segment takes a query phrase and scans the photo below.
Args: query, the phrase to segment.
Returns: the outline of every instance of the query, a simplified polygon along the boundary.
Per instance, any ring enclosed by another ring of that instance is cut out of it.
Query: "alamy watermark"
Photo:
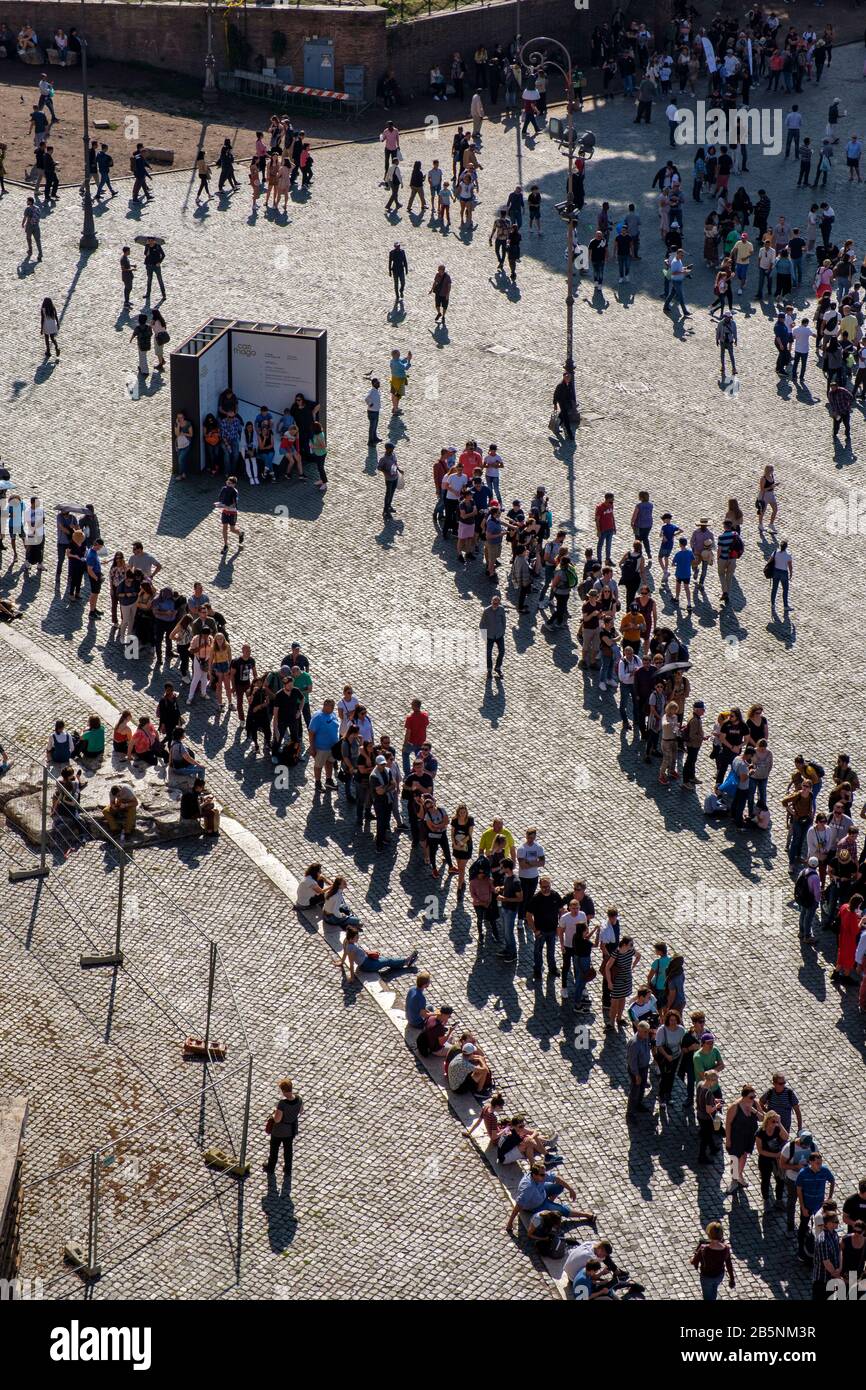
[[[678,108],[673,137],[676,145],[717,145],[735,147],[742,144],[762,147],[763,155],[779,155],[783,145],[783,113],[781,109],[742,107],[727,112],[720,108],[707,106],[705,101],[697,100],[694,111],[687,108]]]
[[[832,497],[827,500],[825,510],[825,528],[828,534],[836,536],[854,536],[866,534],[866,489],[855,487],[848,489],[847,497],[843,496]]]
[[[678,925],[686,925],[730,927],[743,926],[763,927],[780,926],[784,923],[786,895],[781,888],[739,889],[716,889],[701,880],[693,888],[685,887],[676,889],[673,921]]]
[[[483,632],[479,630],[445,627],[439,628],[417,627],[404,623],[382,628],[379,635],[378,660],[390,666],[432,668],[448,670],[468,669],[483,670],[486,662],[486,642]]]

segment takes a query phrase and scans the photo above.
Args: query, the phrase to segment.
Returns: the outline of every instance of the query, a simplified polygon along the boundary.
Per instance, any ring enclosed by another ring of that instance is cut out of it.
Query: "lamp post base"
[[[98,249],[99,242],[95,232],[84,232],[80,238],[79,245],[80,250],[89,252]]]
[[[211,105],[217,101],[219,93],[217,87],[205,84],[202,89],[202,101],[206,104]]]

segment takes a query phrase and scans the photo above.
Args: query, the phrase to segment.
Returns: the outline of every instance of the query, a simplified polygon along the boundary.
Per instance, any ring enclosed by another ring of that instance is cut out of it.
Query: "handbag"
[[[556,431],[558,427],[559,421],[558,415],[554,410],[549,417],[548,428],[551,431]]]
[[[405,488],[406,484],[405,475],[403,470],[399,470],[396,485],[396,490],[401,490]]]
[[[162,345],[167,344],[170,340],[170,335],[167,330],[160,330],[156,335],[156,340],[157,344]]]
[[[775,566],[775,557],[777,552],[774,551],[765,564],[763,568],[764,576],[769,579],[773,577]]]

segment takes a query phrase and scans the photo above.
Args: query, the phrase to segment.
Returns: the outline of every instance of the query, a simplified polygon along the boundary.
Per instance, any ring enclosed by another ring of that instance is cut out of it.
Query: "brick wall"
[[[403,88],[418,93],[427,90],[430,69],[436,61],[447,74],[446,63],[458,50],[467,64],[481,41],[490,49],[497,41],[505,48],[516,33],[516,2],[474,6],[448,11],[389,27],[387,32],[388,60]],[[521,28],[525,38],[542,35],[558,39],[569,47],[575,62],[588,62],[590,49],[589,35],[596,25],[608,21],[619,3],[628,18],[643,19],[661,32],[671,13],[671,0],[652,0],[630,5],[622,0],[589,0],[588,9],[576,10],[574,0],[523,0],[521,7]]]
[[[57,27],[79,27],[88,37],[95,56],[122,62],[133,60],[181,74],[203,78],[207,41],[206,4],[164,4],[100,3],[86,6],[86,24],[81,24],[81,4],[50,0],[0,0],[0,17],[16,33],[25,21],[32,23],[42,44]],[[303,82],[303,39],[315,35],[335,41],[336,87],[341,86],[344,64],[364,64],[373,89],[385,66],[385,11],[375,6],[344,8],[322,6],[295,8],[280,6],[237,11],[233,18],[247,38],[253,54],[271,55],[273,30],[283,31],[289,44],[283,61],[292,65],[297,82]],[[218,9],[214,24],[214,42],[218,71],[226,67],[222,16]]]
[[[248,8],[233,15],[255,54],[270,55],[273,30],[283,31],[289,43],[283,61],[292,65],[297,82],[303,81],[303,40],[313,35],[334,39],[337,88],[341,87],[344,64],[363,64],[367,69],[369,95],[388,64],[406,91],[426,91],[430,67],[436,62],[443,66],[456,49],[468,60],[481,40],[487,45],[510,43],[516,28],[514,0],[491,5],[466,7],[386,27],[384,9],[374,6],[344,8],[324,6]],[[0,0],[0,16],[15,33],[25,21],[32,23],[42,42],[59,24],[68,31],[75,24],[88,34],[95,56],[122,62],[132,60],[197,78],[203,76],[206,47],[206,4],[136,4],[102,0],[86,7],[86,25],[81,26],[81,5],[71,0]],[[611,16],[619,0],[589,0],[589,9],[576,11],[573,0],[523,0],[521,26],[526,36],[545,34],[569,44],[576,62],[588,60],[590,29]],[[644,3],[622,4],[626,14],[662,27],[671,10],[670,0],[648,0]],[[222,15],[217,10],[214,39],[218,70],[226,67]]]

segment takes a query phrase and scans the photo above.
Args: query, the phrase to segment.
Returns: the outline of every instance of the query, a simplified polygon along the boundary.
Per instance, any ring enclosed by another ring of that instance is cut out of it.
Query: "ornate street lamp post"
[[[573,342],[574,271],[574,243],[575,239],[573,173],[574,151],[575,146],[573,122],[573,68],[571,54],[559,40],[541,36],[528,41],[520,50],[520,62],[533,69],[551,68],[560,72],[566,82],[568,160],[568,177],[565,213],[567,224],[567,285],[566,308],[566,356],[564,366],[567,371],[574,373]],[[549,58],[546,52],[541,51],[541,45],[552,46],[563,55],[564,65]]]
[[[89,252],[98,248],[99,242],[96,234],[90,183],[89,138],[88,84],[87,57],[88,44],[86,38],[80,36],[82,79],[83,117],[84,181],[82,191],[84,216],[82,233],[79,244],[80,250]]]

